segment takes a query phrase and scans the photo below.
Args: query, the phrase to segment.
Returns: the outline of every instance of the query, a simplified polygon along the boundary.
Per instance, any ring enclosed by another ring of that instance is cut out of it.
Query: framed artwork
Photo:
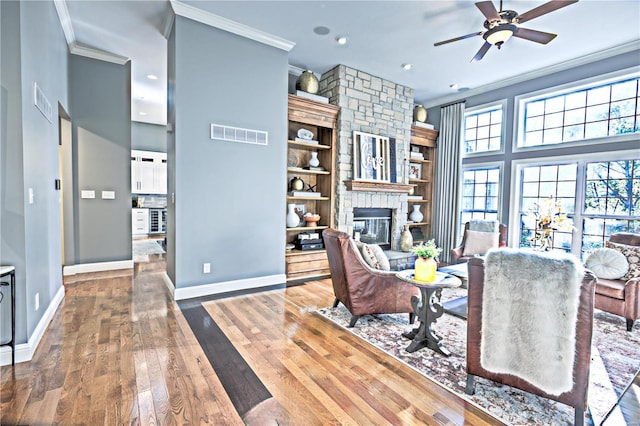
[[[410,163],[409,166],[409,178],[412,179],[421,179],[421,168],[422,170],[421,164],[417,163]]]
[[[354,131],[353,133],[354,161],[353,166],[354,176],[354,180],[381,182],[390,182],[390,157],[389,138],[377,135]]]

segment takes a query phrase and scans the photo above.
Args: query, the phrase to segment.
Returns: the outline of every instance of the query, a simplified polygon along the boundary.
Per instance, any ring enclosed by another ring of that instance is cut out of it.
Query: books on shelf
[[[290,195],[296,197],[312,197],[314,198],[318,197],[318,198],[323,196],[320,192],[302,191],[292,191],[291,190]]]
[[[434,125],[432,124],[422,122],[414,121],[414,123],[413,123],[415,126],[424,128],[429,129],[434,129]]]
[[[313,94],[299,90],[296,91],[296,96],[302,97],[324,103],[329,103],[329,99],[326,97],[321,96]]]
[[[423,160],[424,158],[424,156],[422,152],[412,152],[414,151],[410,152],[410,158],[414,159],[418,159]]]
[[[319,144],[319,142],[318,140],[314,140],[306,139],[298,137],[295,137],[295,141],[298,142],[302,142],[310,144]]]
[[[423,200],[423,197],[419,195],[409,195],[408,198],[408,200]]]
[[[308,166],[303,168],[304,170],[317,171],[326,171],[326,169],[325,168],[321,166],[316,167],[310,166]]]

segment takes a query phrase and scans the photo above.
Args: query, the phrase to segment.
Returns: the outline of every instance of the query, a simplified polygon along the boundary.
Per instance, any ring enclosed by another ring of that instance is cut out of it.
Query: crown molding
[[[100,60],[120,65],[126,64],[130,59],[130,58],[114,54],[86,46],[80,45],[74,41],[69,47],[70,49],[70,53],[76,55]]]
[[[289,52],[296,44],[290,41],[248,26],[214,14],[186,4],[176,0],[171,0],[170,3],[175,14],[237,35]]]
[[[65,0],[53,0],[59,19],[65,38],[67,42],[68,46],[75,42],[75,35],[72,27],[71,20]]]
[[[295,76],[300,76],[305,70],[305,69],[292,65],[289,64],[288,67],[288,74]]]
[[[173,8],[169,7],[162,26],[162,33],[165,39],[168,39],[169,37],[175,21],[175,14],[172,9]]]
[[[422,103],[425,108],[430,108],[439,106],[462,100],[477,95],[538,78],[577,67],[587,65],[594,62],[638,50],[640,50],[640,40],[634,40],[630,42],[622,44],[614,48],[599,51],[557,64],[536,70],[513,77],[465,91],[433,99]]]

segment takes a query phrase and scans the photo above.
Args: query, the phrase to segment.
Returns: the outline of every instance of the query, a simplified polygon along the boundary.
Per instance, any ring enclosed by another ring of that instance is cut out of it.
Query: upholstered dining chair
[[[352,315],[349,327],[353,327],[362,315],[389,313],[409,313],[409,322],[414,323],[414,316],[411,298],[415,295],[419,297],[419,289],[396,278],[395,272],[374,269],[365,262],[354,242],[347,233],[330,228],[323,231],[323,238],[327,253],[335,297],[333,307],[337,307],[341,301]]]
[[[491,248],[506,247],[507,226],[494,220],[472,220],[465,223],[462,240],[459,246],[453,248],[450,252],[450,259],[451,263],[459,263],[466,262],[473,257],[477,255],[483,255]]]
[[[583,268],[578,259],[570,255],[504,248],[490,250],[484,258],[474,258],[468,261],[469,277],[467,338],[467,394],[474,394],[474,377],[478,376],[574,407],[575,425],[582,425],[587,404],[593,318],[595,275]]]

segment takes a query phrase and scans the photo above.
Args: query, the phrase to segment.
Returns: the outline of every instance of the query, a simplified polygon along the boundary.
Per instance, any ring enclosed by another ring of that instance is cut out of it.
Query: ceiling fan
[[[476,36],[482,36],[485,42],[476,54],[471,61],[478,61],[483,58],[492,45],[495,45],[498,49],[512,36],[536,42],[542,44],[547,44],[558,35],[524,28],[518,26],[523,23],[561,8],[577,2],[579,0],[553,0],[543,4],[522,14],[519,14],[512,10],[502,10],[502,0],[500,0],[500,11],[497,10],[491,1],[483,1],[475,3],[476,6],[486,18],[484,24],[485,30],[442,41],[434,44],[434,46],[438,46],[448,43]]]

